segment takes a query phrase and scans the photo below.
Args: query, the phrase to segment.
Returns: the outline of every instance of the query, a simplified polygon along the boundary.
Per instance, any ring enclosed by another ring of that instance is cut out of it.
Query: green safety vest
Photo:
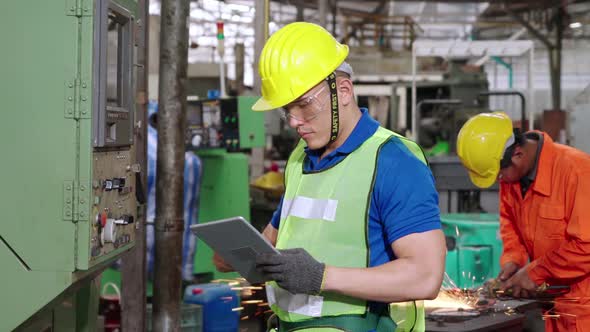
[[[341,161],[327,169],[315,172],[303,172],[305,142],[301,140],[289,158],[285,173],[286,190],[284,195],[276,246],[278,249],[295,248],[305,248],[315,259],[328,265],[353,268],[365,268],[369,265],[368,228],[370,199],[375,179],[378,153],[381,147],[394,136],[399,137],[403,143],[417,158],[426,163],[422,150],[417,144],[384,128],[380,127],[375,133],[354,151]],[[367,301],[335,293],[327,292],[317,295],[293,294],[281,288],[274,282],[268,282],[267,287],[268,300],[271,308],[281,321],[293,323],[324,317],[351,315],[364,315],[367,311]],[[396,331],[424,331],[424,308],[415,302],[391,304],[390,309],[390,316],[398,325]]]

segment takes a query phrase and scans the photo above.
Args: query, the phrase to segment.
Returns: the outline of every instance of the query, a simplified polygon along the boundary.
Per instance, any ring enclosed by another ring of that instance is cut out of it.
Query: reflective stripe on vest
[[[288,215],[299,217],[305,219],[320,219],[328,221],[335,221],[336,215],[336,211],[338,204],[338,200],[328,199],[315,199],[310,197],[298,196],[293,199],[284,199],[281,211],[281,219],[286,219]]]
[[[327,169],[317,172],[304,173],[303,168],[305,143],[301,140],[290,156],[285,173],[286,191],[284,196],[276,247],[280,249],[301,247],[306,249],[314,258],[329,265],[341,267],[362,268],[368,266],[370,255],[368,245],[368,215],[379,151],[382,145],[394,136],[399,137],[408,150],[424,163],[426,160],[419,146],[406,138],[380,127],[372,136],[340,162]],[[268,299],[272,309],[281,320],[291,322],[306,320],[314,317],[353,314],[364,314],[367,309],[367,301],[333,293],[322,293],[318,295],[293,294],[281,289],[275,282],[269,282],[267,286]],[[412,304],[411,318],[417,317]],[[408,317],[404,311],[403,317]]]

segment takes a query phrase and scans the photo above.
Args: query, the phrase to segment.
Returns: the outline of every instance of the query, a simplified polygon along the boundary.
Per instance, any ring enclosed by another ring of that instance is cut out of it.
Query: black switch
[[[130,215],[125,215],[123,216],[122,217],[123,221],[124,219],[125,224],[129,224],[134,223],[134,217]]]
[[[105,179],[103,183],[103,189],[105,189],[107,191],[111,191],[113,188],[113,181],[109,179]]]

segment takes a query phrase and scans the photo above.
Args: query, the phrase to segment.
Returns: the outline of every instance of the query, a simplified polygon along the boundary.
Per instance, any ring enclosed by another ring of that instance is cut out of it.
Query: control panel
[[[237,114],[226,109],[222,108],[222,100],[206,100],[204,101],[189,101],[187,104],[187,133],[186,140],[187,146],[200,149],[207,148],[218,148],[237,149],[239,142],[238,137],[236,137],[228,127],[231,126],[237,128],[238,120]]]
[[[134,241],[136,222],[136,175],[140,170],[139,164],[134,164],[134,158],[131,154],[132,150],[116,151],[94,152],[92,190],[93,200],[91,218],[91,226],[90,257],[91,261],[124,245]]]
[[[250,109],[257,97],[253,96],[241,96],[237,97],[211,100],[187,100],[187,120],[186,143],[188,149],[199,149],[222,148],[230,152],[235,152],[255,147],[263,147],[265,142],[264,117],[263,112],[255,112]]]
[[[92,266],[101,261],[103,257],[119,249],[129,248],[133,244],[137,217],[136,178],[140,168],[135,161],[134,126],[135,110],[133,70],[134,48],[134,27],[135,19],[132,11],[119,3],[111,1],[98,1],[96,7],[97,17],[94,22],[95,41],[94,55],[95,95],[92,114],[93,130],[91,173],[92,192],[89,219],[88,265]]]
[[[224,99],[220,100],[221,110],[221,119],[223,126],[222,133],[223,141],[224,145],[228,151],[236,151],[240,149],[241,145],[239,128],[240,128],[239,124],[238,99],[236,98],[229,99]]]

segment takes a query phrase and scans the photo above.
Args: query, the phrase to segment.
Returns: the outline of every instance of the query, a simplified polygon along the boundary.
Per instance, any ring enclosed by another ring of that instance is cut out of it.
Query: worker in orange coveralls
[[[511,289],[515,297],[533,297],[540,285],[569,285],[571,289],[567,294],[556,298],[554,307],[546,313],[556,316],[545,320],[546,331],[590,331],[590,155],[571,147],[555,143],[546,133],[535,131],[523,133],[512,127],[512,121],[505,113],[497,112],[480,114],[469,119],[462,128],[457,138],[457,153],[475,186],[488,188],[498,179],[500,183],[500,230],[504,248],[500,263],[502,268],[499,277],[503,284],[503,289]]]

